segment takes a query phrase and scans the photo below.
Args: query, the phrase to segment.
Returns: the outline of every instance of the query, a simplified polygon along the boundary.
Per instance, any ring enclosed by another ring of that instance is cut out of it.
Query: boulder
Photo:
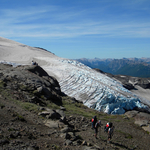
[[[50,128],[57,129],[59,128],[59,123],[56,121],[50,120],[46,120],[45,119],[44,124]]]
[[[139,112],[135,110],[131,110],[133,111],[127,111],[125,114],[125,116],[129,117],[127,118],[132,118],[136,116]]]
[[[150,121],[150,114],[142,112],[138,113],[135,117],[136,120],[139,120],[137,119],[141,120],[145,120]]]
[[[146,126],[141,127],[146,131],[149,132],[150,135],[150,124]]]
[[[149,89],[150,87],[150,83],[149,79],[143,78],[138,78],[137,83],[135,83],[145,89]]]
[[[62,116],[59,112],[58,114],[59,110],[58,112],[54,110],[50,109],[46,109],[48,110],[43,111],[37,114],[40,116],[46,117],[48,119],[60,119]],[[63,114],[64,117],[66,115]],[[61,110],[60,112],[62,113]]]
[[[150,114],[141,112],[137,114],[134,119],[135,119],[135,124],[137,124],[143,128],[144,130],[149,132],[150,130]]]
[[[68,127],[67,125],[59,131],[62,133],[72,132],[74,130],[70,127]]]

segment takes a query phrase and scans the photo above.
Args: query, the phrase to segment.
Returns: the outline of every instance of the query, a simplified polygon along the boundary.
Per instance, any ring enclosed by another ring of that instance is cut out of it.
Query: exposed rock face
[[[25,101],[30,101],[34,103],[39,103],[41,106],[40,97],[38,97],[43,95],[44,98],[48,100],[54,101],[57,103],[61,103],[61,97],[58,95],[61,95],[61,92],[59,84],[56,79],[50,76],[39,66],[32,65],[30,66],[21,66],[15,67],[15,68],[9,65],[0,64],[0,82],[2,82],[5,86],[6,88],[10,89],[14,89],[14,96],[21,96],[23,97]],[[19,95],[19,90],[23,91],[23,94]]]
[[[135,124],[137,124],[141,127],[146,131],[150,132],[150,114],[146,113],[133,110],[134,111],[129,111],[125,113],[126,116],[130,118],[134,118],[135,122]]]
[[[123,75],[113,75],[109,73],[106,73],[98,69],[95,69],[95,70],[108,76],[112,78],[114,78],[120,81],[124,87],[128,89],[129,90],[131,90],[135,88],[135,85],[137,85],[145,89],[150,89],[150,78],[145,78],[135,77]]]

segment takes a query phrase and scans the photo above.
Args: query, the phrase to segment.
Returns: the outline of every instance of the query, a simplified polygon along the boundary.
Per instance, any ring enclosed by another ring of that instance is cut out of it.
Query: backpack
[[[111,121],[109,124],[109,128],[111,128],[113,124],[112,123]]]
[[[97,123],[96,121],[95,128],[101,127],[101,122],[100,119]]]
[[[104,128],[104,132],[108,132],[108,129],[112,127],[113,124],[110,122],[109,123],[108,122]]]
[[[112,135],[113,133],[113,127],[109,128],[109,135]]]

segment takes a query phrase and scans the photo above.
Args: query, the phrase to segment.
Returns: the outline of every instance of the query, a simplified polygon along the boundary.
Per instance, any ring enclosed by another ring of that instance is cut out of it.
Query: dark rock
[[[135,87],[133,86],[137,85],[145,89],[150,89],[150,80],[149,78],[145,78],[135,77],[124,75],[113,75],[109,73],[105,73],[105,72],[98,70],[100,69],[95,69],[95,70],[108,76],[111,78],[114,78],[121,82],[124,87],[129,90],[135,89]]]
[[[3,140],[0,140],[0,145],[4,145],[9,143],[9,141],[5,139],[1,139]]]
[[[135,88],[132,84],[127,82],[128,83],[121,83],[124,85],[122,86],[129,90],[135,89]]]
[[[61,97],[58,95],[61,95],[61,91],[60,86],[58,82],[55,78],[50,76],[39,66],[34,65],[28,66],[19,66],[15,68],[11,67],[7,67],[5,70],[1,70],[7,65],[1,64],[0,65],[0,74],[3,76],[0,76],[0,79],[5,85],[8,89],[13,89],[16,91],[17,91],[14,96],[18,99],[20,99],[20,97],[25,100],[28,101],[29,97],[26,92],[29,92],[34,94],[36,98],[37,99],[31,99],[31,102],[35,103],[39,103],[41,105],[45,105],[43,104],[42,104],[39,97],[43,96],[44,97],[48,100],[50,100],[56,103],[57,104],[61,105]],[[23,93],[20,92],[23,91],[25,92]]]
[[[31,72],[41,77],[45,76],[49,76],[45,70],[42,70],[44,69],[39,66],[33,65],[29,66],[20,66],[16,68],[22,68]]]
[[[43,111],[37,114],[40,116],[46,117],[48,119],[61,119],[61,117],[65,117],[65,115],[62,110],[58,110],[46,109],[48,110]]]
[[[138,78],[137,83],[135,83],[145,89],[149,89],[150,87],[150,81],[148,79],[144,78]]]

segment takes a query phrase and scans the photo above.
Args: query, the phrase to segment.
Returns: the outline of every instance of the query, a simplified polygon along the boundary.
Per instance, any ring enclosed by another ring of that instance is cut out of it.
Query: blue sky
[[[138,57],[136,58],[145,57],[150,57],[150,0],[73,0],[28,0],[24,1],[18,0],[0,0],[0,36],[6,38],[11,39],[24,44],[35,47],[42,47],[52,52],[60,57],[72,59],[81,58],[120,58],[127,57],[125,58]]]

